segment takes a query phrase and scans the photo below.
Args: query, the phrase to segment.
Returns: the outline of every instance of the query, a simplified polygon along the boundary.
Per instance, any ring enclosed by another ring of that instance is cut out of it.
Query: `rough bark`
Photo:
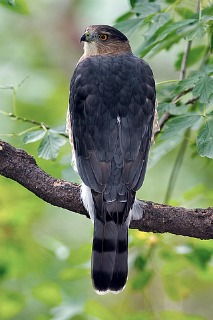
[[[42,170],[36,163],[34,158],[21,149],[16,149],[6,142],[0,141],[0,174],[17,182],[32,192],[37,196],[47,202],[55,206],[61,207],[70,211],[79,213],[88,217],[86,210],[84,208],[80,198],[80,186],[64,180],[54,178]],[[174,207],[156,203],[149,201],[140,201],[141,207],[143,211],[143,218],[139,220],[130,222],[130,228],[137,229],[141,231],[163,233],[167,232],[175,234],[203,239],[213,239],[213,208],[201,209],[187,209],[180,207]]]

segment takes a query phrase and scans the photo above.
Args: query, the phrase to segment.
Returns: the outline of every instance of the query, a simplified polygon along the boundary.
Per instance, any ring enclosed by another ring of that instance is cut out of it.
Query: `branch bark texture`
[[[32,192],[38,197],[51,204],[89,217],[80,198],[80,186],[64,180],[55,178],[49,175],[38,166],[34,158],[21,149],[16,149],[6,142],[0,141],[0,174],[17,182]],[[213,208],[201,209],[187,209],[180,207],[175,207],[159,204],[149,201],[140,201],[141,209],[143,212],[143,218],[139,220],[130,222],[130,228],[148,232],[164,233],[167,232],[175,234],[203,239],[213,239]]]

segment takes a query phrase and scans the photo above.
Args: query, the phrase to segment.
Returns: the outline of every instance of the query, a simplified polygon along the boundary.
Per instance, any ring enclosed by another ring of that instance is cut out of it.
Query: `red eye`
[[[102,41],[106,41],[108,39],[108,35],[104,34],[100,34],[102,35],[99,35],[99,37]]]

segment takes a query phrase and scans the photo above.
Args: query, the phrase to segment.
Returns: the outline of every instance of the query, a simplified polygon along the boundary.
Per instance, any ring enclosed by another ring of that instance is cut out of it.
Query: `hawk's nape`
[[[147,63],[133,55],[127,37],[112,26],[89,26],[81,39],[84,43],[84,53],[75,70],[71,81],[68,117],[68,125],[71,139],[73,145],[77,168],[82,181],[82,199],[85,206],[94,222],[94,234],[92,260],[92,278],[95,289],[101,293],[109,291],[118,292],[125,286],[128,270],[127,256],[128,248],[128,227],[130,220],[134,218],[135,204],[135,193],[142,185],[146,170],[149,149],[151,141],[156,99],[155,86],[152,71]]]

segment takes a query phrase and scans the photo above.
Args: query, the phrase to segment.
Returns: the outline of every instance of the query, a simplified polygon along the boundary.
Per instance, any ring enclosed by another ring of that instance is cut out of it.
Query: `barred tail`
[[[118,292],[123,289],[126,283],[128,271],[128,264],[127,260],[128,256],[128,226],[124,223],[120,224],[116,224],[112,219],[107,219],[106,223],[96,218],[95,218],[94,225],[94,234],[92,254],[92,277],[93,283],[95,290],[99,293],[104,293],[108,291]]]

